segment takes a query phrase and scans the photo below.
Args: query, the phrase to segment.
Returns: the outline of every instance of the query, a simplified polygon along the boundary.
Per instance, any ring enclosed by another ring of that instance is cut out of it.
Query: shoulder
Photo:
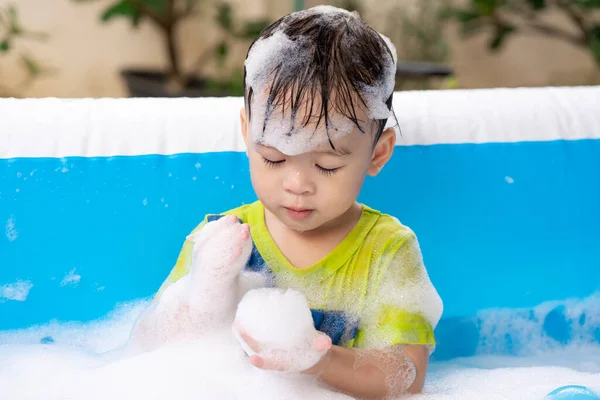
[[[367,206],[363,206],[363,214],[368,218],[373,220],[372,226],[367,235],[367,239],[375,242],[378,246],[380,251],[392,251],[400,247],[405,244],[415,243],[417,240],[414,231],[409,227],[403,224],[397,217],[383,213]]]
[[[373,225],[363,243],[363,248],[368,255],[370,267],[370,281],[378,288],[384,281],[396,282],[417,280],[426,273],[419,242],[415,233],[411,228],[405,225],[396,217],[365,207],[365,212],[373,216]]]

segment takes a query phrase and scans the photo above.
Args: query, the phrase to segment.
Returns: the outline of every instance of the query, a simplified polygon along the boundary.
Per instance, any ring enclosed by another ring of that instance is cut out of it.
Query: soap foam
[[[307,42],[307,38],[300,36],[293,39],[285,34],[288,21],[283,21],[269,37],[262,37],[255,42],[249,52],[245,62],[246,74],[246,85],[254,90],[250,103],[252,114],[252,130],[255,142],[276,148],[284,154],[295,155],[311,151],[353,131],[355,127],[353,122],[329,104],[328,121],[321,121],[314,127],[311,123],[304,125],[302,121],[311,121],[315,117],[312,112],[320,109],[320,104],[314,104],[311,111],[308,97],[318,98],[318,90],[305,90],[299,102],[305,103],[304,111],[300,106],[300,115],[291,115],[291,97],[294,93],[279,94],[282,98],[268,99],[274,77],[281,75],[286,78],[302,76],[311,68],[310,62],[314,57],[314,46]],[[397,60],[396,48],[385,35],[379,34],[389,49],[391,57],[382,56],[383,74],[371,84],[364,84],[356,88],[366,105],[367,117],[373,120],[389,118],[392,114],[386,103],[394,89]],[[356,24],[357,15],[342,9],[330,6],[318,6],[295,13],[290,18],[300,18],[311,17],[318,18],[321,24],[338,23],[340,18]],[[349,37],[344,38],[343,47],[351,48],[353,38]]]
[[[303,371],[313,366],[320,360],[324,353],[317,351],[313,348],[319,332],[315,329],[309,306],[303,294],[296,290],[291,289],[283,290],[271,288],[253,289],[246,294],[238,306],[235,319],[235,326],[241,329],[260,345],[259,355],[271,358],[284,365],[286,371]]]
[[[129,330],[146,302],[142,301],[122,306],[110,314],[112,318],[87,324],[51,324],[20,331],[2,332],[0,336],[0,389],[4,400],[53,400],[76,399],[105,400],[156,399],[189,400],[201,398],[236,399],[348,399],[352,398],[326,389],[307,376],[271,374],[248,365],[246,357],[230,333],[206,337],[206,342],[182,343],[128,358],[107,356],[101,352],[127,340],[125,333]],[[454,400],[507,399],[538,400],[557,387],[573,384],[584,385],[600,394],[600,345],[588,345],[555,350],[529,357],[514,357],[486,355],[443,362],[431,362],[423,395],[411,397],[418,400]],[[50,345],[34,344],[33,340],[51,333],[56,342]]]

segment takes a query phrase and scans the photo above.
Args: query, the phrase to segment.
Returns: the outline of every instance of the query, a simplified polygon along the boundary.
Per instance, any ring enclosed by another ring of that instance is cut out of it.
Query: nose
[[[287,192],[294,195],[303,195],[310,194],[314,193],[314,184],[307,175],[301,171],[297,170],[291,170],[285,177],[283,181],[283,189]]]

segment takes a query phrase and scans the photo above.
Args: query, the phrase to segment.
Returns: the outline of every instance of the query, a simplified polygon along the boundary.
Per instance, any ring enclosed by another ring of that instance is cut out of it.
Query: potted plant
[[[182,22],[198,14],[202,4],[214,5],[206,0],[117,0],[106,8],[101,15],[101,21],[105,23],[117,18],[128,18],[135,29],[144,20],[150,21],[163,37],[165,57],[168,61],[168,69],[164,71],[144,69],[123,69],[121,74],[126,82],[131,96],[136,97],[189,97],[242,95],[243,74],[239,73],[219,78],[212,78],[203,75],[198,71],[209,61],[214,61],[220,66],[224,65],[232,42],[236,40],[250,40],[257,36],[263,28],[268,25],[268,21],[264,20],[248,22],[239,27],[234,23],[231,6],[223,2],[216,3],[216,21],[221,33],[221,40],[213,47],[201,55],[189,71],[185,71],[181,64],[181,57],[178,41],[178,31]],[[73,0],[77,2],[86,2],[94,0]]]
[[[572,45],[586,50],[600,68],[600,17],[598,13],[600,6],[600,0],[537,0],[505,1],[501,2],[494,0],[470,0],[465,6],[459,7],[450,6],[445,11],[444,18],[456,20],[460,23],[462,34],[467,37],[481,32],[486,28],[491,34],[488,43],[488,48],[492,51],[497,51],[502,48],[508,38],[514,36],[517,32],[542,36],[563,41]],[[566,29],[543,19],[544,14],[550,11],[560,12],[571,25],[570,29]]]
[[[41,76],[50,72],[50,69],[45,67],[26,51],[18,49],[17,43],[23,39],[42,40],[46,39],[47,35],[43,33],[30,31],[24,28],[20,21],[17,8],[14,5],[10,4],[6,6],[0,6],[0,57],[6,61],[7,55],[13,55],[13,52],[18,52],[17,58],[20,62],[21,67],[25,70],[26,75],[23,81],[14,87],[9,87],[0,82],[0,97],[19,97],[18,93],[26,89],[37,79]]]

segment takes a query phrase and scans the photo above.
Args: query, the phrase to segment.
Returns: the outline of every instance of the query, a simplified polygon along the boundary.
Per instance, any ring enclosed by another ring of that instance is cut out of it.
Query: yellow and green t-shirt
[[[431,282],[424,266],[418,242],[413,232],[393,217],[379,212],[364,205],[358,223],[335,249],[312,267],[299,269],[293,266],[279,250],[265,224],[263,204],[259,201],[216,215],[207,215],[204,220],[194,231],[201,229],[203,225],[224,215],[235,215],[244,223],[249,224],[254,248],[243,272],[263,274],[264,286],[298,289],[305,295],[312,312],[315,328],[329,335],[334,344],[349,347],[364,348],[383,347],[399,344],[421,344],[435,347],[434,329],[442,314],[442,302]],[[193,243],[185,241],[175,266],[159,291],[188,273],[190,269]]]

